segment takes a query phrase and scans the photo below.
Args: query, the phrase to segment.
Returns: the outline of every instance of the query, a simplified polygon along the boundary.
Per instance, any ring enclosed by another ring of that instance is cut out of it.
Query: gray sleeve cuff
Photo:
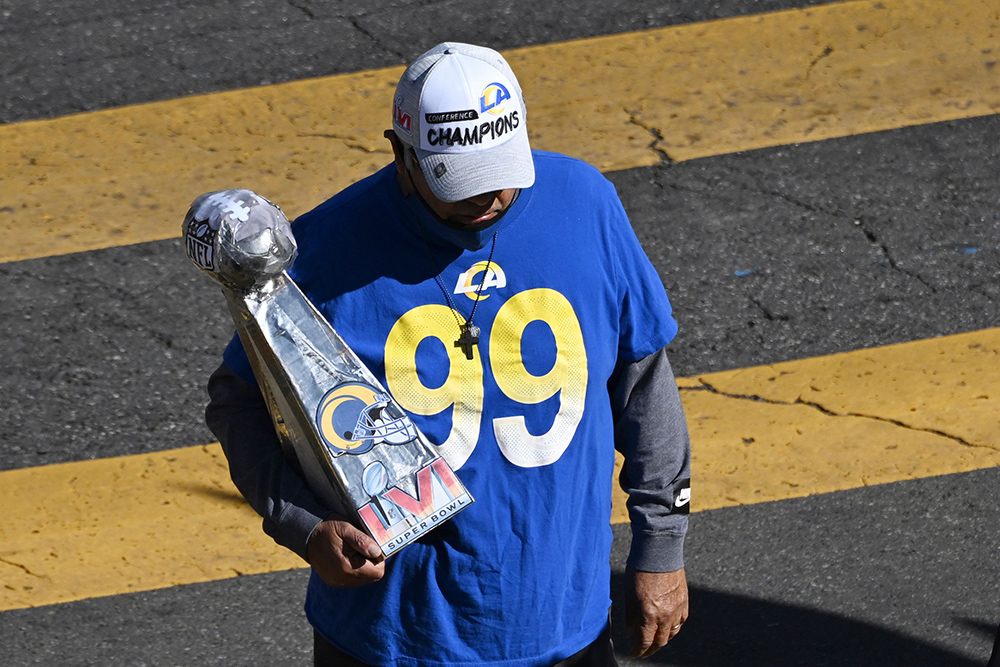
[[[265,525],[265,531],[279,544],[298,554],[302,559],[308,562],[307,551],[308,541],[317,525],[322,522],[329,512],[315,501],[311,493],[306,492],[286,503],[281,514],[276,521],[270,526]]]
[[[627,504],[633,537],[628,564],[635,569],[653,572],[671,572],[683,567],[683,545],[690,503],[690,439],[677,385],[664,349],[637,361],[622,363],[609,383],[609,387],[615,424],[615,446],[626,459],[618,480],[628,496]]]
[[[627,560],[627,566],[635,570],[650,572],[673,572],[684,568],[684,559],[683,552],[685,535],[688,522],[686,517],[681,517],[675,530],[656,533],[645,533],[638,531],[633,531],[632,542],[629,556]]]

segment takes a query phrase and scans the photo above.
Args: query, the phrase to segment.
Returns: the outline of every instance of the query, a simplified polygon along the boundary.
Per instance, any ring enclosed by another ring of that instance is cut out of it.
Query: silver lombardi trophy
[[[239,335],[271,413],[275,428],[286,455],[299,461],[309,488],[328,506],[366,529],[388,556],[449,518],[474,501],[445,461],[383,387],[285,272],[295,259],[298,250],[287,219],[278,206],[250,190],[227,190],[200,195],[191,205],[182,227],[187,257],[220,284]]]

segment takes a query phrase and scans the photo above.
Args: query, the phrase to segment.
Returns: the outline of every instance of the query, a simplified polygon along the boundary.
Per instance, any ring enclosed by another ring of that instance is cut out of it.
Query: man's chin
[[[445,221],[450,227],[464,231],[468,231],[472,232],[481,231],[493,225],[499,218],[498,212],[492,211],[487,214],[483,214],[478,216],[451,216]]]

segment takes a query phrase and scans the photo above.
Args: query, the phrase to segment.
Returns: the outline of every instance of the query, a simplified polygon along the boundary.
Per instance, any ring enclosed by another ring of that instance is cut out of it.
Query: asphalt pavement
[[[1000,320],[1000,115],[609,173],[639,236],[666,286],[681,326],[670,356],[676,372],[684,376],[995,327]],[[693,615],[681,635],[649,663],[665,665],[957,665],[985,665],[1000,612],[999,469],[986,470],[692,514],[687,556]],[[271,2],[0,2],[0,121],[16,122],[181,96],[400,64],[442,39],[481,42],[501,49],[808,5],[803,2],[636,2],[616,7],[588,0],[572,7],[525,2],[477,3],[465,1],[377,3]],[[232,331],[219,293],[191,268],[175,239],[0,265],[0,391],[6,408],[0,421],[0,470],[182,447],[215,440],[201,422],[206,381]],[[309,635],[300,609],[306,572],[299,570],[0,613],[0,650],[5,665],[308,665]],[[621,628],[619,584],[628,541],[627,528],[616,526],[614,617]],[[177,202],[178,225],[189,202]]]

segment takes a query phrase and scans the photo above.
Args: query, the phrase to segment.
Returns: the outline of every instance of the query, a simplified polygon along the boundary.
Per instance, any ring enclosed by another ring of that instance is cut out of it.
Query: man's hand
[[[625,612],[626,632],[634,639],[630,657],[648,658],[665,645],[677,634],[688,616],[688,589],[684,569],[668,573],[645,572],[628,569]]]
[[[330,517],[315,528],[308,541],[307,552],[309,563],[326,584],[333,587],[357,587],[380,580],[385,573],[384,556],[375,541],[350,523],[338,517]]]

